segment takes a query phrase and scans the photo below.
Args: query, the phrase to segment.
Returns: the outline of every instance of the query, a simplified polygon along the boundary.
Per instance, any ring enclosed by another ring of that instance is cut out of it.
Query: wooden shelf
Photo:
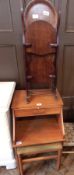
[[[43,93],[40,95],[38,95],[38,90],[34,90],[31,92],[37,95],[32,95],[30,103],[27,104],[26,99],[26,91],[24,90],[16,90],[14,94],[14,97],[12,101],[12,106],[11,104],[12,109],[16,111],[17,110],[21,110],[19,109],[23,110],[24,108],[24,110],[28,109],[28,110],[32,109],[36,109],[38,107],[36,106],[39,102],[40,103],[43,105],[40,107],[45,108],[50,108],[48,109],[52,108],[55,109],[53,108],[57,109],[55,108],[61,108],[63,105],[63,103],[58,91],[56,91],[56,96],[49,90],[49,93],[48,94],[44,93]],[[57,98],[55,97],[57,96]]]
[[[17,119],[16,122],[16,137],[15,135],[16,139],[15,139],[16,141],[16,146],[23,146],[36,145],[49,143],[63,141],[63,135],[61,131],[58,123],[58,119],[57,117],[53,117],[51,118],[46,116],[46,118],[42,118],[36,117],[31,119],[30,117],[27,121],[27,119]]]
[[[24,117],[35,116],[42,115],[57,114],[59,115],[61,112],[62,106],[63,108],[63,103],[61,98],[57,90],[56,92],[56,96],[49,91],[49,93],[48,94],[44,93],[43,93],[40,95],[38,95],[38,91],[36,90],[34,91],[33,89],[33,93],[37,94],[36,95],[32,95],[31,98],[31,100],[28,104],[26,101],[26,91],[24,90],[18,90],[16,91],[15,92],[14,97],[12,103],[12,105],[11,106],[14,113],[15,117]]]

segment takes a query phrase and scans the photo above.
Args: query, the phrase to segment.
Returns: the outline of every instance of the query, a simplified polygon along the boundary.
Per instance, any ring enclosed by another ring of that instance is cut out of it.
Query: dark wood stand
[[[29,2],[22,14],[22,18],[24,38],[24,42],[23,47],[24,51],[25,73],[25,83],[26,81],[25,88],[27,90],[19,90],[15,92],[12,104],[13,120],[13,145],[16,151],[17,158],[19,170],[21,175],[23,175],[23,163],[47,159],[53,159],[53,158],[57,160],[57,168],[59,168],[61,156],[62,146],[63,141],[64,137],[63,116],[63,104],[60,96],[56,88],[57,73],[56,68],[56,64],[58,44],[58,28],[59,18],[58,14],[56,10],[50,1],[42,0],[34,0]],[[33,90],[38,88],[42,90]]]
[[[64,139],[64,135],[63,116],[63,104],[60,96],[58,92],[55,93],[57,93],[57,97],[50,91],[49,95],[47,95],[43,93],[42,95],[32,95],[32,98],[31,102],[27,104],[25,98],[26,95],[26,91],[24,90],[17,90],[14,95],[12,103],[13,121],[13,147],[15,148],[17,157],[18,157],[18,162],[21,175],[23,174],[23,171],[22,164],[27,162],[41,160],[48,159],[52,158],[57,159],[57,168],[59,168],[61,155],[63,139]],[[23,159],[23,156],[21,155],[31,155],[31,157]],[[38,153],[40,153],[40,156],[38,157],[34,155]],[[49,153],[45,155],[43,155],[41,154],[44,153]],[[50,155],[48,154],[52,152],[54,154]],[[35,94],[37,93],[36,89],[35,91]]]
[[[42,89],[44,88],[49,90],[50,89],[54,92],[56,93],[56,89],[57,75],[56,66],[57,52],[59,43],[58,40],[58,32],[59,20],[59,16],[55,8],[50,1],[42,0],[31,0],[27,5],[25,10],[23,10],[22,15],[22,19],[24,38],[23,48],[24,50],[25,72],[25,82],[26,96],[26,101],[29,102],[31,96],[30,89],[38,89],[36,88]]]

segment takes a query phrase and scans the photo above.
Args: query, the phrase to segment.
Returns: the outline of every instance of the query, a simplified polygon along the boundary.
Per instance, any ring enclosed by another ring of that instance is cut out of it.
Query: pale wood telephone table
[[[14,94],[13,100],[12,103],[13,121],[13,147],[15,148],[18,162],[18,166],[20,171],[20,174],[23,175],[23,163],[34,161],[42,160],[47,159],[56,159],[57,161],[57,168],[59,168],[60,162],[61,157],[62,145],[64,138],[64,134],[63,115],[63,102],[57,90],[57,97],[53,94],[50,91],[48,95],[44,94],[40,94],[42,95],[36,94],[38,95],[32,95],[32,99],[31,99],[30,103],[26,103],[25,96],[26,98],[26,91],[24,90],[16,90]],[[45,154],[41,155],[43,154],[41,153],[47,153]],[[36,89],[35,92],[37,92]],[[28,154],[28,158],[27,156]]]

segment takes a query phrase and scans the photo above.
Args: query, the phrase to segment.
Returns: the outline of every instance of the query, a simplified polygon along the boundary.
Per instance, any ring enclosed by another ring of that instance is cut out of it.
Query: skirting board
[[[3,161],[5,160],[1,161],[0,162],[0,166],[5,166],[7,170],[8,169],[15,169],[16,167],[16,160],[14,159],[10,160],[7,160]]]

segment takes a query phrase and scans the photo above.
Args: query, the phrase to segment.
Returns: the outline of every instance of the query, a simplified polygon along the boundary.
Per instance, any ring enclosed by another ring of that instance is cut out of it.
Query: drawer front
[[[26,117],[30,116],[43,115],[57,114],[60,114],[61,112],[61,108],[60,107],[58,108],[45,108],[31,109],[16,109],[14,112],[15,116],[18,117]]]

